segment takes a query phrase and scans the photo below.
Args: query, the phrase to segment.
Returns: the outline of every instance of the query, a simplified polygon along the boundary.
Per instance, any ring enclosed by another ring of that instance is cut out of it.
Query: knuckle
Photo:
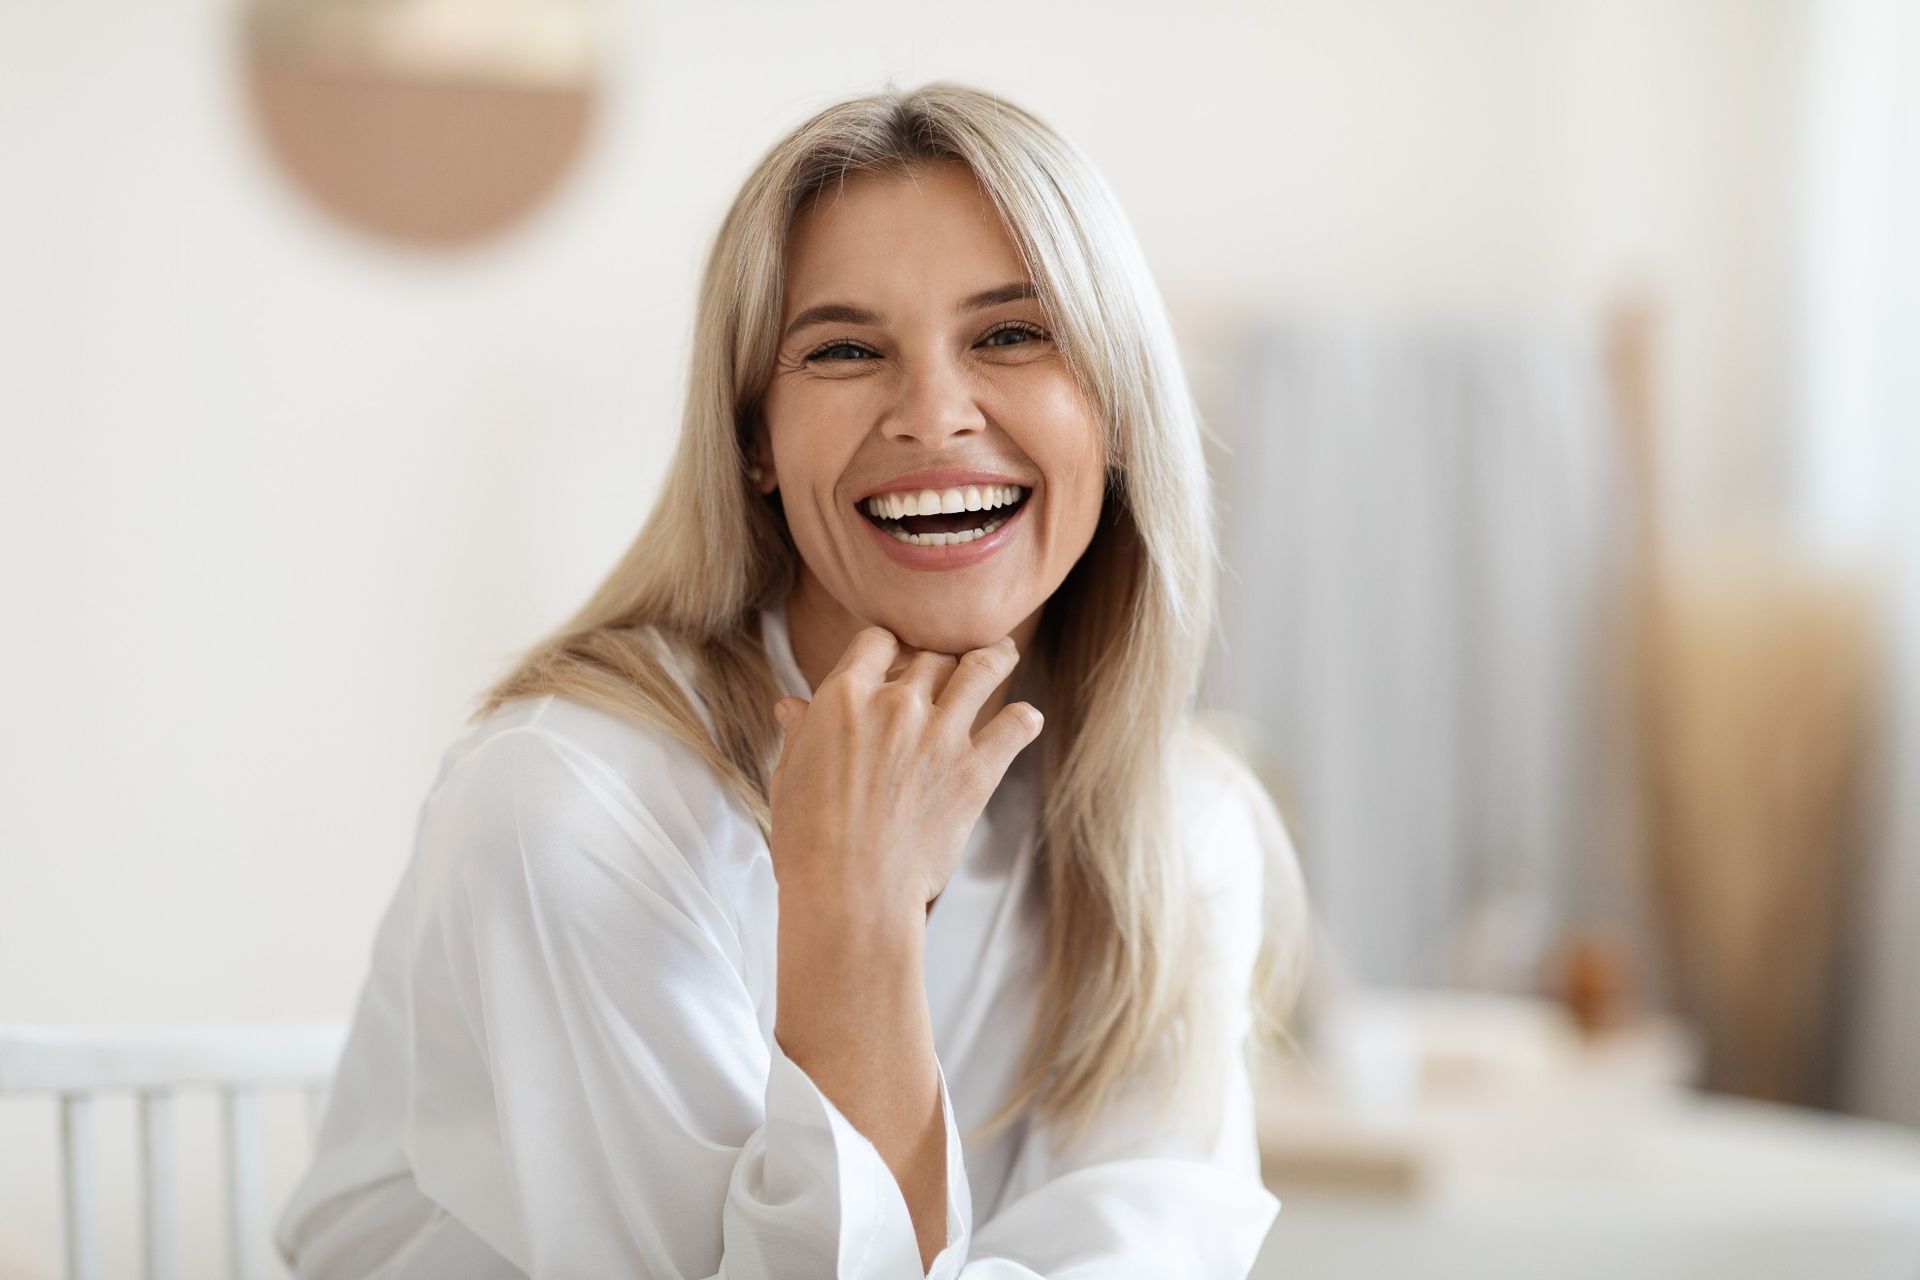
[[[1001,659],[992,649],[976,649],[968,652],[958,660],[962,664],[969,664],[977,670],[988,673],[994,673],[1000,669]]]
[[[876,661],[892,652],[893,646],[891,634],[878,627],[867,627],[857,632],[848,644],[843,665]]]
[[[910,685],[890,683],[881,686],[873,692],[877,703],[884,707],[891,718],[897,719],[902,718],[917,702],[916,692]]]
[[[923,732],[920,718],[916,713],[908,690],[895,691],[890,688],[879,697],[883,713],[879,728],[880,740],[889,754],[902,758],[917,751]]]
[[[917,676],[938,676],[943,672],[950,672],[959,660],[946,652],[934,652],[929,649],[913,659]]]

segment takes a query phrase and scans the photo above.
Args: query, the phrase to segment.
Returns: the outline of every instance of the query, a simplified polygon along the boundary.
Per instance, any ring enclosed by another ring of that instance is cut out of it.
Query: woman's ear
[[[757,492],[763,495],[769,495],[777,489],[777,474],[774,468],[769,438],[763,419],[757,419],[750,433],[746,445],[747,475]]]

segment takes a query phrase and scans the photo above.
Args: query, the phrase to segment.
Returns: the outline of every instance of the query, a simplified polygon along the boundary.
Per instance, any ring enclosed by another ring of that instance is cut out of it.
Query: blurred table
[[[1252,1275],[1257,1280],[1334,1280],[1418,1276],[1426,1280],[1717,1280],[1920,1280],[1920,1140],[1907,1131],[1761,1103],[1703,1097],[1633,1116],[1508,1117],[1489,1121],[1428,1184],[1405,1194],[1313,1191],[1273,1186],[1284,1205]]]
[[[1460,1035],[1439,1058],[1449,1073],[1436,1085],[1432,1055],[1423,1064],[1424,1086],[1395,1093],[1394,1054],[1417,1056],[1419,1037],[1382,1030],[1408,1021],[1373,1007],[1336,1073],[1276,1069],[1260,1079],[1261,1140],[1268,1184],[1284,1204],[1252,1274],[1253,1280],[1452,1280],[1920,1280],[1920,1132],[1822,1112],[1699,1093],[1671,1079],[1685,1040],[1660,1024],[1575,1052],[1540,1052],[1538,1043],[1508,1056],[1527,1065],[1506,1077],[1486,1062],[1477,1083],[1461,1066]],[[1483,1010],[1454,1010],[1442,1020],[1455,1028],[1482,1020]]]

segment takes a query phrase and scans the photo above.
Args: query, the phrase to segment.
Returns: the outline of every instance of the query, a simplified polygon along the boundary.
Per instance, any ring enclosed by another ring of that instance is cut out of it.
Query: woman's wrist
[[[928,914],[924,906],[903,905],[897,896],[863,893],[840,886],[809,888],[783,883],[778,886],[778,948],[782,977],[791,972],[824,976],[843,972],[848,979],[886,983],[895,974],[903,985],[921,975]]]
[[[847,910],[844,895],[811,898],[782,887],[777,942],[775,1037],[787,1056],[809,1073],[847,1114],[893,1132],[913,1115],[915,1089],[897,1075],[904,1064],[922,1058],[931,1064],[932,1040],[923,969],[925,918],[896,910],[859,918]]]
[[[811,874],[797,870],[795,860],[787,860],[775,879],[782,923],[791,920],[843,940],[854,934],[880,945],[902,945],[922,939],[929,908],[923,883],[894,884],[847,873],[845,859],[833,858],[798,864],[810,868]],[[776,866],[782,866],[782,859],[776,855]]]

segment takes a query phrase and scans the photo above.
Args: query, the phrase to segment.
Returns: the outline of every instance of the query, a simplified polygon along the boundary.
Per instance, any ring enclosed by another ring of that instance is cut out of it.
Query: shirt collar
[[[761,617],[761,635],[774,678],[784,694],[811,700],[812,690],[793,655],[785,599],[763,610]]]

